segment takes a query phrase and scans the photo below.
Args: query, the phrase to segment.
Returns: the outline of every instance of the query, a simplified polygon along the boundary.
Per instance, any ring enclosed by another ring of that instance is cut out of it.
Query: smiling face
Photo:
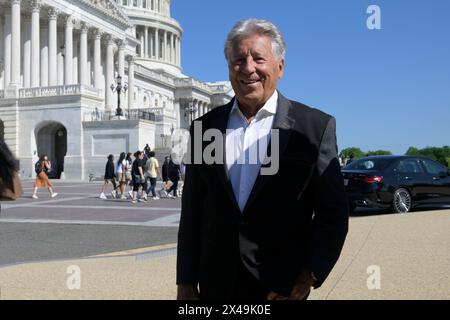
[[[283,76],[284,66],[284,59],[279,60],[273,55],[271,38],[263,35],[254,34],[250,36],[242,39],[234,44],[233,49],[229,58],[229,77],[233,88],[240,105],[244,110],[254,115],[266,102],[272,95],[276,89],[278,81]]]

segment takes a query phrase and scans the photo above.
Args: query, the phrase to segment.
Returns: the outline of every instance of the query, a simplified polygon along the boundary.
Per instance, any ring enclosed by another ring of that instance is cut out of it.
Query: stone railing
[[[210,90],[214,93],[227,93],[232,90],[232,89],[231,85],[220,84],[220,85],[209,84],[209,86]]]
[[[158,80],[163,83],[170,85],[175,86],[175,84],[174,79],[166,75],[158,73],[154,71],[144,67],[136,63],[135,68],[135,73],[140,73],[145,76],[146,76],[155,80]]]
[[[163,114],[155,114],[153,109],[163,109],[161,108],[156,108],[150,109],[132,109],[130,110],[122,109],[123,115],[123,120],[147,120],[155,122],[159,122],[163,121]],[[104,121],[117,120],[116,114],[116,110],[108,111],[102,111],[97,109],[90,112],[85,112],[83,115],[83,122],[100,121]]]
[[[103,98],[102,94],[102,90],[90,87],[77,84],[75,85],[68,85],[45,87],[27,88],[23,89],[19,89],[19,98],[23,99],[26,98],[47,97],[54,96],[58,96],[79,95],[83,94],[93,96],[99,98]]]
[[[206,84],[192,78],[184,78],[180,79],[175,79],[175,85],[178,87],[192,87],[201,89],[208,92],[211,92],[211,90],[210,86]]]

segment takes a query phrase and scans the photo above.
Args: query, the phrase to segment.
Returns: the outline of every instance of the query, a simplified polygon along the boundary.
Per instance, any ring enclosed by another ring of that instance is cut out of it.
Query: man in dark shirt
[[[134,154],[135,158],[135,159],[132,165],[133,192],[133,196],[132,203],[136,203],[137,201],[137,195],[140,188],[141,188],[142,196],[140,200],[141,201],[147,201],[147,196],[145,192],[144,191],[145,178],[144,177],[144,167],[145,163],[144,158],[144,154],[142,151],[138,151]]]

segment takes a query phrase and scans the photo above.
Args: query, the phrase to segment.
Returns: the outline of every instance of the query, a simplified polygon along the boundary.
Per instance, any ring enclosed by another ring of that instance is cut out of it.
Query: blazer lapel
[[[277,129],[279,132],[279,149],[276,151],[279,152],[279,159],[281,158],[285,150],[291,134],[291,130],[295,123],[295,119],[289,116],[289,112],[292,106],[289,100],[282,96],[280,92],[279,93],[277,110],[273,120],[272,129]],[[267,183],[274,176],[270,175],[263,175],[259,174],[254,184],[253,188],[251,192],[248,200],[244,209],[244,214],[258,196],[260,192]],[[271,151],[272,139],[270,139],[266,153],[267,155]]]
[[[226,193],[235,207],[238,212],[240,212],[239,206],[236,199],[233,191],[231,182],[228,175],[228,171],[226,163],[226,131],[229,117],[235,98],[233,98],[225,107],[221,113],[212,120],[211,124],[211,128],[216,128],[222,132],[223,138],[223,151],[222,153],[224,157],[222,160],[222,163],[214,164],[215,169],[218,175],[220,183],[224,186]]]

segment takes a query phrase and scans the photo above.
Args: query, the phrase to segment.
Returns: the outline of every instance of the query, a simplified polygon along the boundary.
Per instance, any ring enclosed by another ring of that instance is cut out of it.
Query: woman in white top
[[[122,152],[117,163],[116,171],[120,186],[121,198],[122,199],[126,199],[125,193],[124,195],[127,180],[126,179],[126,175],[127,167],[128,163],[126,159],[126,153]]]

